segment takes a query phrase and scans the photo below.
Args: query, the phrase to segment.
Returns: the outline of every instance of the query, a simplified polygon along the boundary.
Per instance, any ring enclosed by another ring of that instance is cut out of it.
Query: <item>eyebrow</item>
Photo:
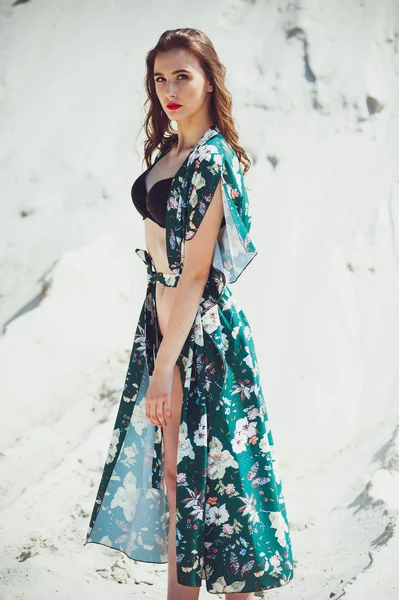
[[[181,72],[186,73],[190,73],[190,71],[185,69],[179,69],[174,71],[173,70],[172,74],[176,74]],[[158,72],[157,72],[152,75],[155,77],[160,75],[164,75],[162,73]]]

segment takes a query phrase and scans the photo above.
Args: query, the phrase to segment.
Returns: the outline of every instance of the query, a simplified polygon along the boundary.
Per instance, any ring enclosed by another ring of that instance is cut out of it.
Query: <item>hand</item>
[[[157,426],[162,427],[167,425],[167,419],[172,416],[171,406],[174,370],[173,368],[156,368],[155,366],[145,398],[146,404],[146,415],[150,422]]]

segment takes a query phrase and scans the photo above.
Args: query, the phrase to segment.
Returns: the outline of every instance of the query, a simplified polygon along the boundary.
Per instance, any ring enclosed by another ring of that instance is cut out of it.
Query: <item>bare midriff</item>
[[[169,273],[173,273],[169,267],[166,251],[166,229],[158,225],[148,218],[144,219],[145,231],[145,238],[147,250],[154,262],[157,272]],[[157,317],[160,331],[162,336],[164,335],[169,318],[173,305],[176,291],[176,287],[171,287],[165,286],[160,282],[156,282],[155,300],[157,311]]]

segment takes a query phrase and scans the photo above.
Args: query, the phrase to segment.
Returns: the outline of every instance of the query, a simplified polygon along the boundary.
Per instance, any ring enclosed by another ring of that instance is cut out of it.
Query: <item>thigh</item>
[[[163,437],[164,447],[164,456],[165,478],[168,494],[175,491],[175,482],[177,467],[177,459],[178,439],[182,405],[183,389],[179,367],[176,363],[174,367],[172,393],[171,405],[172,417],[167,420],[167,426],[161,429]],[[155,299],[158,327],[161,334],[163,337],[169,320],[170,313],[173,307],[176,289],[168,287],[163,287],[158,281],[156,284],[156,297]]]
[[[175,485],[175,481],[177,468],[178,442],[183,390],[179,368],[175,364],[172,392],[172,403],[171,401],[172,417],[167,422],[167,426],[161,429],[163,437],[164,447],[164,462],[165,478],[168,494],[174,490],[170,488]]]

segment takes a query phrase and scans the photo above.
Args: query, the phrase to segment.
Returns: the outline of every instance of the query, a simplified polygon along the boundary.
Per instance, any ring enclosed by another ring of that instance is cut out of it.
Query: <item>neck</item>
[[[193,150],[203,135],[211,126],[214,122],[209,116],[205,121],[203,118],[200,122],[196,123],[191,122],[189,123],[184,122],[178,123],[178,139],[175,144],[174,155],[177,156],[185,154],[189,151]]]

